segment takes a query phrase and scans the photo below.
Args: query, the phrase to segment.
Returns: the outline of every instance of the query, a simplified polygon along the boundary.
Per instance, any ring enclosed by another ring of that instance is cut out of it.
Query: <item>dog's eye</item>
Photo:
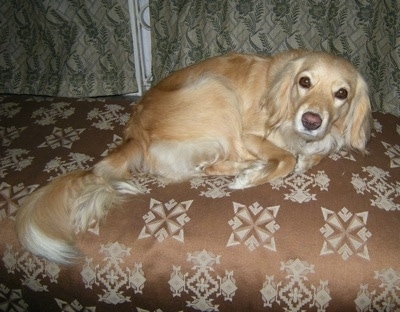
[[[340,89],[335,93],[335,97],[341,100],[342,100],[346,99],[348,95],[348,91],[346,89],[342,88]]]
[[[311,81],[309,77],[301,77],[299,81],[299,85],[304,88],[307,89],[309,89],[311,86]]]

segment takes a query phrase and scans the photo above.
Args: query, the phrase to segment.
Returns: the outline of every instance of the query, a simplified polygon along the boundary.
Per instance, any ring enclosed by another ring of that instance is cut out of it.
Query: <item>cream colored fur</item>
[[[230,188],[241,189],[258,185],[289,174],[294,171],[304,171],[315,165],[325,156],[342,149],[366,153],[365,145],[369,137],[371,122],[371,111],[366,83],[352,65],[343,59],[326,53],[299,51],[291,51],[271,57],[233,54],[213,58],[176,72],[153,87],[133,109],[132,116],[125,130],[124,143],[89,171],[72,173],[57,179],[39,190],[26,199],[17,216],[17,233],[23,245],[32,252],[61,263],[72,263],[79,255],[74,242],[75,232],[85,230],[91,220],[98,220],[104,217],[111,206],[128,194],[137,194],[141,191],[129,181],[130,175],[144,173],[156,176],[166,182],[177,182],[199,175],[230,175],[235,176]]]

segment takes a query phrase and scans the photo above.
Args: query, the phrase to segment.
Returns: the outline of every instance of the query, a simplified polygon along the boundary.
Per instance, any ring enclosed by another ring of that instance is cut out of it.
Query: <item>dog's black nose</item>
[[[318,129],[321,125],[322,123],[322,119],[319,114],[318,114],[311,112],[307,112],[302,115],[302,123],[304,127],[308,130],[314,130]]]

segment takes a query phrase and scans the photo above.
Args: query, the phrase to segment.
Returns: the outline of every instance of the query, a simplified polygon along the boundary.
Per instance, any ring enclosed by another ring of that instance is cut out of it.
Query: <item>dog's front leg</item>
[[[278,147],[271,142],[262,137],[255,135],[243,135],[243,141],[245,146],[251,154],[258,159],[239,173],[229,187],[233,189],[241,189],[263,184],[270,181],[287,175],[294,170],[296,163],[296,159],[293,154],[289,153],[289,152]]]

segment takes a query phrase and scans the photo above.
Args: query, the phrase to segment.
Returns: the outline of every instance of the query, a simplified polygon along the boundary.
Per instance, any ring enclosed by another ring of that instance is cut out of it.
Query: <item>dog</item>
[[[232,54],[218,56],[177,71],[161,81],[148,91],[133,109],[131,117],[125,128],[123,143],[90,170],[73,172],[58,178],[31,194],[19,209],[16,220],[16,229],[19,240],[31,252],[62,264],[74,263],[81,255],[75,246],[75,233],[86,229],[91,221],[103,219],[112,205],[117,205],[124,197],[140,193],[140,189],[132,182],[131,175],[148,174],[155,176],[167,183],[179,182],[201,175],[226,175],[235,176],[229,187],[233,189],[243,189],[259,185],[295,172],[303,172],[319,163],[322,158],[339,150],[356,151],[365,155],[372,122],[370,103],[367,84],[351,63],[342,58],[327,53],[294,50],[271,56]]]

